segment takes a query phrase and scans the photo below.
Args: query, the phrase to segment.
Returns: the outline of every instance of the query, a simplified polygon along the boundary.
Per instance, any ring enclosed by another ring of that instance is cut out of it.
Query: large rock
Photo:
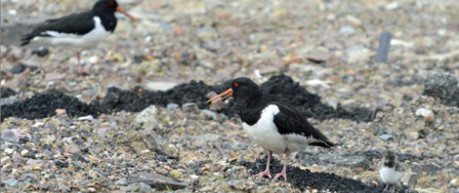
[[[136,129],[155,130],[155,131],[159,130],[160,126],[157,116],[158,116],[158,112],[157,108],[153,105],[150,105],[150,106],[146,108],[138,114],[132,122],[131,125]]]
[[[459,98],[458,79],[456,76],[450,73],[446,72],[441,74],[436,74],[428,78],[425,82],[425,87],[423,93],[425,95],[426,95],[441,99],[445,104],[459,106]]]

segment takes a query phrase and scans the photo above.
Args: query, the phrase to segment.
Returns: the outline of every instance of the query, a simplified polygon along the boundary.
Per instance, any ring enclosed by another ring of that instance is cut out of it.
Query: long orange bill
[[[131,19],[134,20],[138,20],[138,19],[129,14],[125,11],[119,6],[116,8],[116,11],[121,13],[125,15]]]
[[[207,102],[209,105],[209,107],[211,107],[219,103],[224,101],[226,99],[232,96],[233,95],[233,91],[231,88],[227,90],[209,99]]]

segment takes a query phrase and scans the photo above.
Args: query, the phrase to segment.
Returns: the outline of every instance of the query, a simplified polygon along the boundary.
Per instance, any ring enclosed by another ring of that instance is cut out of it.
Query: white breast
[[[68,46],[77,47],[83,49],[88,49],[94,47],[100,43],[105,40],[109,33],[105,29],[102,25],[100,17],[95,16],[93,19],[95,23],[95,28],[88,33],[83,35],[71,34],[65,33],[61,33],[54,31],[46,31],[45,33],[52,37],[35,37],[32,41],[44,41],[54,45],[64,46]]]
[[[381,180],[385,183],[394,184],[398,183],[401,178],[402,178],[403,174],[403,172],[401,172],[397,171],[392,168],[391,168],[384,166],[379,170]]]
[[[294,152],[298,151],[303,150],[308,143],[312,141],[312,138],[306,138],[306,137],[294,134],[282,135],[278,132],[276,125],[274,123],[274,116],[280,112],[279,107],[273,104],[267,106],[262,112],[260,119],[255,124],[251,126],[243,122],[242,125],[244,129],[251,139],[256,143],[266,149],[272,151],[276,153],[283,153],[287,147],[290,152]]]

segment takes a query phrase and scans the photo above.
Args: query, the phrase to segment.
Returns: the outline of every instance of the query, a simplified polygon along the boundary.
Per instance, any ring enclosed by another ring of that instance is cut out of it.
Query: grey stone
[[[344,26],[339,30],[339,34],[340,33],[352,34],[356,32],[355,29],[349,26]]]
[[[166,91],[173,88],[177,85],[177,83],[171,82],[147,82],[146,85],[145,85],[148,90],[157,91]]]
[[[182,105],[182,111],[187,112],[194,112],[199,110],[198,105],[195,103],[186,103]]]
[[[155,130],[159,128],[159,122],[157,119],[158,110],[157,109],[154,105],[150,105],[150,106],[146,108],[137,115],[132,122],[131,125],[136,129]]]
[[[169,111],[176,109],[180,107],[181,106],[175,103],[169,103],[168,105],[167,103],[166,109]]]
[[[380,139],[384,141],[393,140],[393,136],[388,134],[383,134],[379,136]]]
[[[202,110],[202,112],[206,117],[211,119],[216,120],[218,119],[217,113],[214,112],[206,109]]]
[[[458,78],[454,75],[450,73],[446,72],[441,74],[436,74],[430,77],[425,81],[423,94],[444,100],[446,104],[457,105],[459,105],[459,92],[457,92],[458,88]]]
[[[11,178],[6,180],[5,179],[4,183],[7,188],[17,187],[18,185],[18,180],[14,179],[15,178]]]
[[[141,172],[143,173],[138,173],[132,176],[128,181],[128,183],[144,183],[149,185],[157,190],[166,190],[169,188],[173,190],[181,189],[187,187],[187,184],[178,180],[160,175],[156,173],[151,172],[147,173],[148,172]]]

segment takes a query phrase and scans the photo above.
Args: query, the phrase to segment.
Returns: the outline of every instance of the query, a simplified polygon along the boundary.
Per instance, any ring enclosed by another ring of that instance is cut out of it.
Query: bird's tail
[[[316,141],[309,143],[309,145],[314,146],[318,146],[326,148],[330,148],[334,146],[335,145],[331,142],[327,140],[328,141],[319,140],[317,141]]]
[[[24,46],[30,43],[30,41],[36,36],[33,34],[26,34],[26,36],[25,34],[21,40],[21,46]]]

